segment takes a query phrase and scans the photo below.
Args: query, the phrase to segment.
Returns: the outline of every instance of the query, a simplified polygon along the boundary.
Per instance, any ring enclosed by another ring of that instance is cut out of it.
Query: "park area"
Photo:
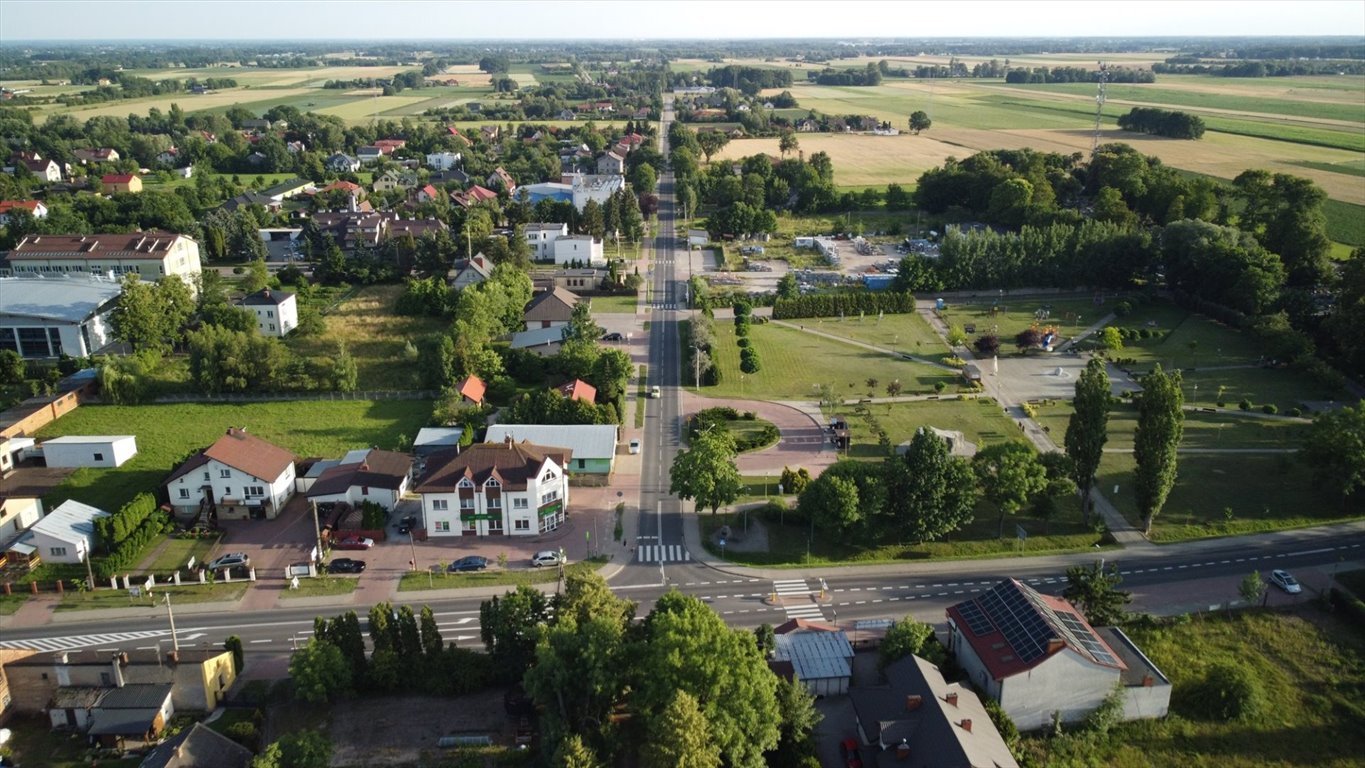
[[[79,468],[43,501],[49,509],[70,498],[108,510],[116,510],[142,492],[156,492],[174,467],[195,451],[211,444],[231,426],[240,427],[301,457],[337,457],[352,449],[373,446],[395,449],[403,438],[412,439],[420,428],[427,425],[431,411],[430,401],[397,401],[300,401],[224,404],[167,404],[134,406],[86,405],[66,415],[38,433],[39,441],[64,435],[136,435],[139,453],[121,467],[108,469]]]

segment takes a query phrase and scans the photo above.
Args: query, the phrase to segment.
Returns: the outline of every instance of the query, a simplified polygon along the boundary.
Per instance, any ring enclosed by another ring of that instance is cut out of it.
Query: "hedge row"
[[[752,317],[752,307],[747,303],[742,301],[734,303],[734,321],[739,349],[740,369],[743,373],[750,374],[758,372],[761,366],[756,349],[750,342],[749,333]]]
[[[158,508],[155,498],[150,493],[142,493],[109,517],[96,519],[95,526],[104,555],[92,558],[91,567],[97,578],[106,580],[135,566],[141,558],[149,545],[158,540],[172,526],[169,515]]]
[[[773,319],[792,319],[814,317],[850,316],[858,313],[871,314],[881,312],[895,314],[915,312],[915,298],[912,293],[894,292],[871,292],[862,291],[840,293],[807,295],[791,299],[782,299],[774,302]]]

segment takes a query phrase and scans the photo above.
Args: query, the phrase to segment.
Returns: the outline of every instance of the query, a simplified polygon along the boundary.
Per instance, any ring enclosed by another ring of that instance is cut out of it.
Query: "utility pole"
[[[178,639],[175,626],[172,606],[169,591],[164,593],[165,605],[167,609],[171,635],[173,646],[173,652],[178,653],[179,650]]]
[[[314,533],[316,553],[314,559],[316,563],[321,561],[323,551],[321,537],[320,524],[318,514],[317,502],[314,501],[310,503],[314,526]]]
[[[87,567],[88,583],[88,588],[93,591],[95,588],[95,582],[92,568],[91,559],[92,553],[88,544],[88,542],[85,547],[86,551],[85,552],[84,560]]]

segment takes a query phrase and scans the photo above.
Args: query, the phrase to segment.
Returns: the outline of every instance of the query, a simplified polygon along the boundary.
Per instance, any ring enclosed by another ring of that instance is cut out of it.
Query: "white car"
[[[206,568],[211,571],[215,571],[237,567],[248,567],[250,564],[250,559],[248,555],[244,553],[229,553],[223,555],[208,563]]]
[[[1286,571],[1277,569],[1272,571],[1269,578],[1270,582],[1284,591],[1288,594],[1300,594],[1302,590],[1301,586],[1293,576]]]
[[[531,559],[531,565],[535,567],[552,566],[560,564],[560,557],[558,552],[553,550],[545,550],[535,553]]]
[[[638,438],[629,440],[628,449],[630,454],[639,454],[641,451],[641,442]]]
[[[656,385],[651,388],[650,395],[651,399],[657,399],[661,397],[661,390],[660,386]]]

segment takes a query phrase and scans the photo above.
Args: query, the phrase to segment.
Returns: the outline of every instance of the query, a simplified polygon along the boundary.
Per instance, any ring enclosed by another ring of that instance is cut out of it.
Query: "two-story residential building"
[[[589,235],[568,235],[554,240],[552,246],[554,263],[558,265],[589,266],[606,266],[607,262],[604,254],[603,243]]]
[[[510,194],[515,191],[517,185],[512,176],[503,167],[497,167],[487,178],[485,183],[490,188],[496,190],[504,190]]]
[[[38,219],[45,218],[49,212],[46,205],[40,201],[34,200],[7,200],[0,202],[0,226],[7,226],[10,222],[12,212],[19,211],[26,211],[31,218]]]
[[[334,153],[327,158],[324,162],[325,167],[329,170],[336,172],[355,172],[359,170],[361,164],[360,160],[353,156],[343,153]]]
[[[254,314],[258,330],[263,336],[284,337],[298,326],[297,300],[293,293],[266,288],[243,297],[242,306]]]
[[[436,171],[445,171],[459,166],[462,162],[462,153],[456,152],[437,152],[433,153],[428,153],[425,158],[426,165]]]
[[[618,175],[624,173],[624,157],[614,149],[607,152],[597,159],[597,173],[603,175],[616,174]]]
[[[1082,721],[1118,688],[1122,690],[1125,720],[1162,717],[1168,712],[1171,683],[1118,627],[1094,628],[1069,601],[1040,593],[1012,578],[973,598],[948,608],[949,648],[974,686],[996,700],[1021,730],[1033,730],[1051,723],[1056,715],[1065,723]]]
[[[565,289],[557,287],[534,296],[524,310],[525,330],[556,328],[567,325],[572,316],[573,308],[582,300],[579,296]]]
[[[72,150],[73,156],[83,164],[93,163],[116,162],[121,158],[120,154],[114,148],[96,148],[90,149],[79,148]]]
[[[317,462],[305,477],[299,479],[307,484],[306,496],[310,502],[346,502],[355,507],[367,501],[377,504],[391,511],[407,491],[412,469],[412,459],[408,454],[372,449],[359,449],[348,452],[339,460],[328,460]]]
[[[568,236],[568,225],[564,223],[527,223],[522,226],[523,235],[530,249],[530,257],[532,261],[549,261],[553,259],[554,253],[553,245],[556,240]]]
[[[121,275],[135,271],[143,280],[154,281],[165,275],[178,275],[196,292],[201,268],[199,244],[189,237],[171,232],[151,231],[139,233],[76,235],[27,235],[7,253],[0,264],[1,273],[19,276],[30,274],[52,276],[72,274]]]
[[[225,435],[175,469],[165,483],[170,504],[177,519],[184,520],[216,515],[218,519],[275,519],[294,492],[295,458],[290,452],[248,433],[245,428],[230,427]]]
[[[5,661],[5,672],[8,677],[16,713],[30,715],[40,714],[47,710],[57,690],[64,687],[105,688],[117,687],[120,680],[126,685],[171,684],[171,701],[177,711],[208,713],[219,706],[237,678],[231,652],[218,648],[182,648],[178,651],[160,652],[148,649],[129,650],[113,653],[91,649],[38,653]]]
[[[133,174],[109,174],[101,177],[101,183],[105,191],[111,194],[124,193],[140,193],[144,187],[141,178]]]
[[[62,167],[53,160],[37,157],[27,158],[18,159],[15,164],[24,166],[39,180],[51,183],[62,181]]]
[[[475,444],[458,453],[448,451],[432,454],[427,461],[426,471],[414,489],[420,496],[428,535],[433,537],[484,536],[534,536],[554,530],[564,522],[569,498],[569,484],[565,467],[572,458],[571,452],[565,449],[509,441]]]
[[[453,290],[458,291],[468,287],[482,283],[490,277],[493,266],[484,254],[480,252],[471,258],[454,265],[449,276],[449,284]]]

